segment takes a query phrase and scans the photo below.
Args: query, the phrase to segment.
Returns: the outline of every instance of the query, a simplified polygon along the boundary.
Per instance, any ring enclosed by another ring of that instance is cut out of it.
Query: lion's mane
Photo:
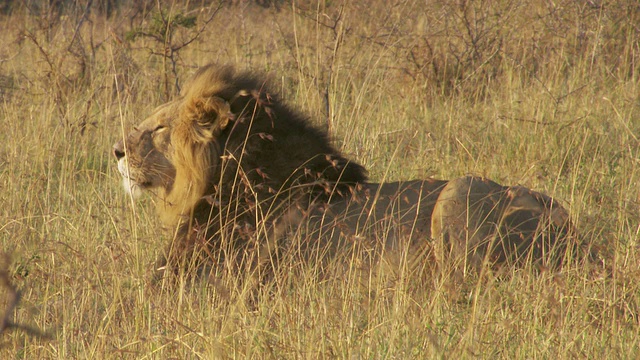
[[[327,134],[310,125],[307,119],[281,102],[269,89],[265,82],[246,72],[239,72],[229,66],[209,65],[199,70],[184,88],[175,114],[170,140],[172,162],[175,167],[175,179],[165,191],[164,201],[158,203],[158,210],[165,225],[179,228],[178,242],[191,243],[189,229],[194,226],[206,224],[209,238],[222,231],[221,226],[233,222],[235,228],[254,228],[264,219],[282,210],[281,202],[294,200],[302,204],[307,204],[320,198],[337,197],[350,193],[355,185],[366,181],[366,173],[362,166],[345,158],[330,144]],[[179,249],[192,244],[177,244]]]

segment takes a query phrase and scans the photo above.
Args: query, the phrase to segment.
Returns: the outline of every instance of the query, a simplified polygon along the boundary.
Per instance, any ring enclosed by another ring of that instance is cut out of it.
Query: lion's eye
[[[162,131],[166,129],[166,126],[162,125],[158,125],[158,126],[154,128],[152,132],[155,133],[161,132]]]

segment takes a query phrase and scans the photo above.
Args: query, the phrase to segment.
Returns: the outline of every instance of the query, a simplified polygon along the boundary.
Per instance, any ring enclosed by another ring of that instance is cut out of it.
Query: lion
[[[212,64],[199,69],[175,99],[159,107],[113,147],[125,190],[136,198],[143,192],[151,193],[161,221],[174,235],[157,268],[163,273],[202,268],[204,263],[215,265],[228,260],[237,265],[276,264],[284,251],[293,249],[307,259],[319,259],[357,248],[367,254],[365,262],[384,254],[404,262],[406,269],[423,268],[435,259],[440,263],[452,258],[477,269],[485,263],[531,260],[544,261],[572,237],[573,227],[567,211],[549,196],[520,187],[505,187],[485,179],[470,176],[450,181],[431,179],[381,183],[368,182],[366,170],[362,165],[346,157],[332,145],[327,133],[312,125],[306,117],[280,100],[259,77],[227,65]]]

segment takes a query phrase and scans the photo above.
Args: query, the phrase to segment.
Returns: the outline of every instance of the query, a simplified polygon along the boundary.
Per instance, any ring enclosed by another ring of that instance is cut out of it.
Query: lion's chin
[[[139,198],[141,196],[143,188],[141,185],[130,178],[130,172],[125,159],[123,158],[118,161],[118,169],[122,177],[123,181],[123,185],[125,192],[131,196],[135,199]]]
[[[126,193],[134,198],[134,199],[138,199],[142,194],[142,190],[141,186],[130,179],[126,177],[123,177],[123,186],[125,190]]]

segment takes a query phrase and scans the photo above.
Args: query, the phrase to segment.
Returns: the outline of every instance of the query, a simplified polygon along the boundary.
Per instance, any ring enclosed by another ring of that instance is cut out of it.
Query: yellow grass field
[[[640,10],[637,0],[554,1],[349,0],[211,1],[24,1],[3,1],[0,8],[0,253],[0,344],[0,359],[423,359],[427,358],[584,359],[634,359],[640,357]],[[404,278],[392,285],[355,286],[350,275],[324,280],[312,275],[292,278],[283,273],[278,286],[263,290],[257,300],[249,301],[242,288],[225,293],[204,284],[181,282],[173,286],[157,287],[150,283],[154,260],[171,236],[161,229],[149,196],[135,203],[124,193],[111,149],[125,132],[174,95],[197,68],[210,62],[229,63],[270,76],[281,96],[330,133],[340,151],[363,164],[374,182],[431,177],[449,179],[467,174],[482,175],[504,184],[520,184],[553,196],[567,207],[582,236],[600,254],[598,263],[566,266],[559,272],[512,269],[511,276],[471,278],[461,287],[450,287],[435,275],[429,279]]]

